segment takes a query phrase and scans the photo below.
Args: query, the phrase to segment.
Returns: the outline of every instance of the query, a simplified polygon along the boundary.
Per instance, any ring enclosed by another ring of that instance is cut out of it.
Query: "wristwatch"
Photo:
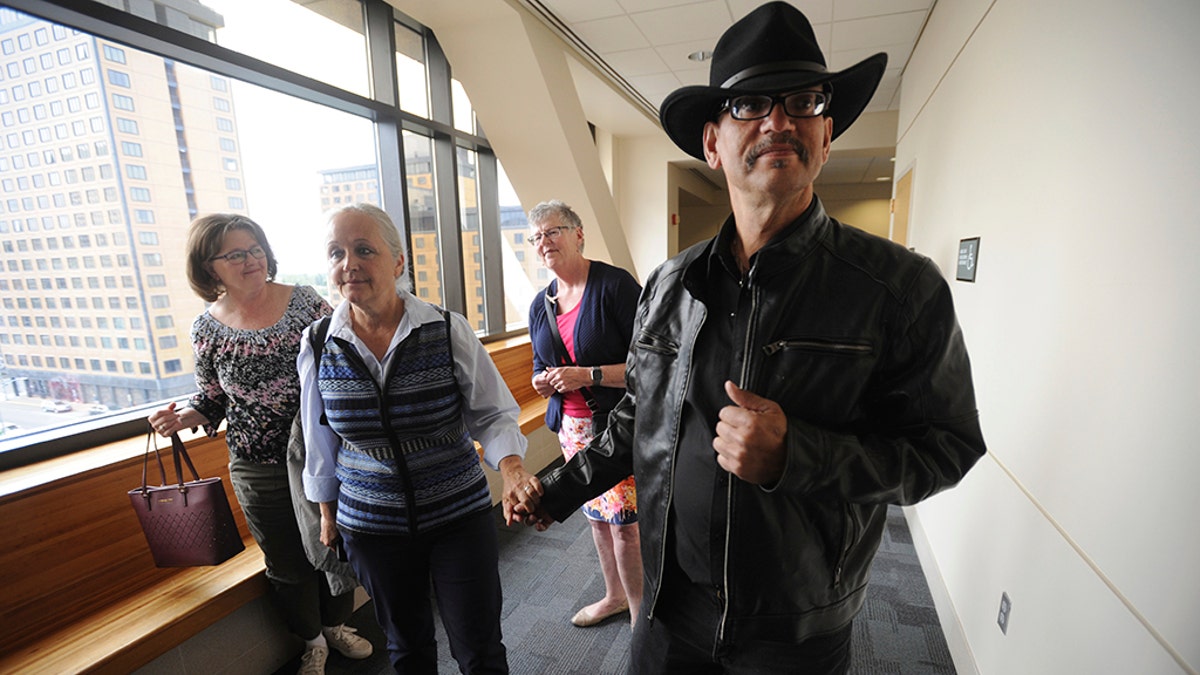
[[[600,366],[593,366],[591,369],[591,378],[593,386],[600,386],[603,376],[603,372]]]

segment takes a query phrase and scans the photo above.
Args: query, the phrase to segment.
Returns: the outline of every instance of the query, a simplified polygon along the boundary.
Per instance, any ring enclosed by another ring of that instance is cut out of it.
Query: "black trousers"
[[[501,639],[500,619],[502,596],[498,566],[498,542],[493,518],[488,511],[469,516],[432,534],[411,536],[372,535],[345,531],[341,532],[349,563],[373,600],[377,621],[386,634],[392,664],[398,673],[436,675],[438,666],[430,588],[431,581],[451,652],[463,673],[508,673],[506,651]]]
[[[653,620],[642,619],[638,622],[633,635],[630,673],[648,675],[670,673],[703,675],[725,673],[742,675],[776,673],[808,675],[844,675],[850,668],[852,623],[831,633],[794,643],[757,640],[743,640],[733,643],[719,641],[717,636],[723,605],[714,587],[692,584],[677,569],[667,572]]]

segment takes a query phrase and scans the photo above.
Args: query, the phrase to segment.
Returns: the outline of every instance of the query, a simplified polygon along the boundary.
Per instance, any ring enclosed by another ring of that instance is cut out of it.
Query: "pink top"
[[[564,344],[571,359],[575,361],[574,331],[581,302],[569,311],[555,317],[558,328]],[[563,395],[563,415],[579,418],[592,417],[592,413],[588,407],[585,399],[579,389]]]

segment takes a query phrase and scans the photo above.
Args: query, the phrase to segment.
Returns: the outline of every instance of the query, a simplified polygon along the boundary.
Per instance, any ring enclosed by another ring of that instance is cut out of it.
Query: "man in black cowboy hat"
[[[841,673],[849,669],[851,622],[863,604],[870,566],[881,538],[888,504],[912,504],[956,484],[985,451],[975,406],[969,362],[946,282],[931,261],[892,243],[843,225],[826,214],[812,187],[836,137],[864,110],[884,71],[887,57],[881,53],[839,73],[828,71],[808,20],[789,4],[774,1],[757,9],[728,29],[714,50],[709,86],[684,87],[668,96],[661,108],[662,125],[678,147],[726,173],[733,213],[715,238],[691,248],[655,270],[645,284],[627,366],[625,397],[610,415],[608,432],[533,488],[530,520],[544,527],[634,471],[637,478],[646,593],[633,641],[633,672],[776,672]]]

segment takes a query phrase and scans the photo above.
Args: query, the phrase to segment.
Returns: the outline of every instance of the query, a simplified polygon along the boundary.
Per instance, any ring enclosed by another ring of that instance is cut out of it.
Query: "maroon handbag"
[[[128,492],[133,507],[138,517],[156,565],[160,567],[216,566],[245,549],[240,536],[220,476],[201,480],[177,433],[171,436],[177,483],[168,486],[163,463],[152,430],[149,435],[143,465],[142,486]],[[147,467],[151,446],[157,461],[163,483],[158,486],[147,486]],[[194,480],[185,482],[180,457],[190,470]]]

